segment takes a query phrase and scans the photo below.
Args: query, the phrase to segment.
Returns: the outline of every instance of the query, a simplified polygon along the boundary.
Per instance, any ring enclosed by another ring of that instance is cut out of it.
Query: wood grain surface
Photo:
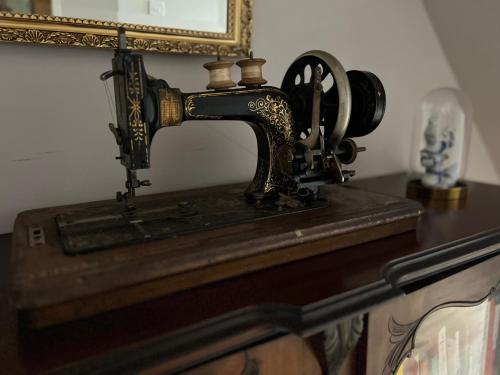
[[[99,203],[43,209],[25,212],[18,216],[13,235],[13,282],[17,308],[24,313],[26,323],[34,327],[42,327],[80,318],[138,303],[211,282],[367,242],[415,229],[420,206],[413,201],[343,186],[325,186],[324,194],[329,203],[328,207],[183,235],[169,239],[154,241],[75,256],[63,254],[54,219],[55,215]],[[206,189],[179,193],[170,193],[141,198],[150,201],[163,201],[172,195],[172,202],[188,201],[207,193]],[[30,247],[27,234],[29,226],[41,225],[45,230],[46,244]],[[210,189],[231,192],[234,186]]]
[[[391,261],[404,266],[406,259],[440,248],[453,249],[457,242],[465,246],[469,254],[475,253],[482,245],[467,239],[471,236],[481,237],[484,233],[500,232],[500,187],[470,182],[468,197],[464,205],[454,210],[427,209],[419,220],[417,230],[284,264],[177,292],[170,295],[80,320],[42,329],[33,330],[18,322],[9,284],[11,236],[0,236],[0,362],[5,373],[37,373],[73,364],[79,368],[88,363],[100,364],[103,358],[109,357],[119,359],[114,353],[120,350],[129,361],[141,361],[140,348],[150,352],[154,350],[166,360],[180,360],[179,365],[187,365],[180,359],[187,354],[186,345],[194,352],[200,353],[197,361],[214,359],[215,352],[209,348],[222,348],[216,343],[227,342],[227,350],[239,351],[254,339],[255,345],[265,338],[270,339],[276,336],[276,324],[283,324],[278,315],[279,309],[270,309],[267,318],[255,322],[252,306],[288,306],[305,318],[298,320],[295,327],[303,337],[319,332],[333,322],[347,316],[372,310],[376,306],[404,293],[397,285],[388,280],[382,271]],[[357,181],[352,183],[365,189],[395,196],[405,196],[405,173]],[[241,335],[248,333],[244,341],[230,341],[228,331],[234,335],[235,327],[239,327]],[[420,283],[434,282],[432,277],[407,288],[419,288]],[[178,332],[183,332],[184,342],[176,340]],[[456,270],[450,269],[443,277],[450,276]],[[425,271],[427,264],[419,266]]]
[[[237,374],[248,375],[274,375],[278,374],[297,375],[321,375],[322,371],[314,354],[305,341],[298,337],[289,335],[237,353],[212,362],[194,369],[181,373],[184,375],[233,375]],[[164,374],[165,370],[162,366],[158,366],[141,372],[141,375],[151,375]]]

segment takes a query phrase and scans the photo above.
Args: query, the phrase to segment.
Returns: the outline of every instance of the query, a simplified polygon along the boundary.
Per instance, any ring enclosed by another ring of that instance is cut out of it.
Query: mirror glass
[[[476,306],[464,307],[447,307],[437,311],[426,317],[417,330],[414,345],[414,349],[409,357],[404,360],[395,375],[431,374],[429,375],[454,374],[488,375],[500,373],[500,366],[496,348],[500,348],[500,337],[498,333],[498,326],[500,315],[500,294]]]
[[[227,32],[228,6],[228,0],[83,0],[0,0],[0,11],[6,11],[17,13],[47,15],[123,23],[136,24],[160,27],[220,33]]]

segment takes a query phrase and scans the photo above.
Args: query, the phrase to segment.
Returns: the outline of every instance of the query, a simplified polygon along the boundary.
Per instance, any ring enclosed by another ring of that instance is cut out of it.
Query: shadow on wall
[[[473,134],[473,143],[471,147],[471,155],[468,174],[472,177],[478,177],[489,182],[500,183],[500,149],[497,144],[500,137],[500,126],[498,126],[498,103],[500,103],[500,75],[498,71],[500,64],[500,50],[498,46],[498,38],[500,34],[500,24],[498,20],[500,12],[500,2],[485,0],[472,1],[468,0],[423,0],[426,9],[452,69],[460,86],[467,94],[473,103],[476,128],[478,134]],[[482,160],[477,156],[482,155]]]

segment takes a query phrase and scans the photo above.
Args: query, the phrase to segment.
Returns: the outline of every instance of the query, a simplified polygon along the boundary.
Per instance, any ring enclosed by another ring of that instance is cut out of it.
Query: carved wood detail
[[[352,319],[343,321],[326,329],[324,333],[325,338],[324,345],[329,375],[333,375],[337,374],[346,358],[355,347],[363,331],[364,325],[362,314]]]

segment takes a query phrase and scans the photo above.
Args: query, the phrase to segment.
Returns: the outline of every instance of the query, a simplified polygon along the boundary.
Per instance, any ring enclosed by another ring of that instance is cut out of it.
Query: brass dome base
[[[462,200],[466,198],[467,194],[467,184],[463,181],[458,181],[454,187],[446,189],[436,188],[430,188],[423,185],[422,184],[420,179],[412,179],[407,184],[407,196],[411,198],[421,199],[431,201],[453,201]]]

